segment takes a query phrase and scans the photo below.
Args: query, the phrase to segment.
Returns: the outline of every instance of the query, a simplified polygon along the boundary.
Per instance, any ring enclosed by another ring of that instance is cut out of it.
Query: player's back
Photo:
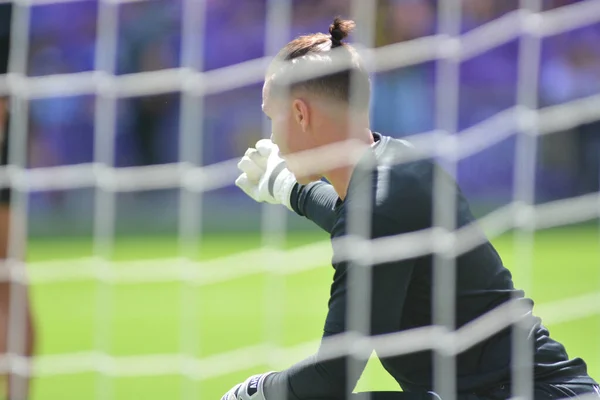
[[[386,235],[416,231],[432,227],[434,188],[434,175],[439,167],[427,160],[396,163],[403,155],[412,156],[416,151],[403,141],[376,135],[377,142],[374,151],[378,167],[374,177],[366,180],[372,189],[374,214],[385,226]],[[481,239],[478,246],[466,250],[456,258],[456,299],[455,326],[460,327],[512,298],[520,299],[529,311],[533,308],[533,302],[525,297],[523,292],[514,288],[510,272],[503,265],[501,258],[482,232],[478,232]],[[457,357],[458,390],[463,391],[474,391],[496,384],[505,383],[510,379],[511,355],[511,329],[505,329],[481,343],[475,345]],[[572,382],[593,383],[592,379],[587,376],[585,363],[580,359],[569,360],[563,346],[549,338],[547,330],[540,324],[540,320],[529,312],[523,316],[531,322],[531,336],[535,341],[535,354],[534,358],[536,379],[543,379],[552,382],[561,382],[566,379]],[[404,305],[396,330],[403,330],[432,324],[432,289],[433,255],[427,255],[412,260],[410,282],[405,290],[398,290],[398,296],[405,296]],[[433,354],[429,351],[382,359],[383,366],[395,377],[405,390],[431,389]],[[437,182],[439,193],[451,193],[456,195],[456,227],[463,227],[476,222],[466,200],[454,181],[447,175]],[[361,179],[353,176],[350,186],[358,186]],[[340,223],[345,224],[345,210],[340,210]],[[385,273],[376,275],[374,279],[385,279]]]

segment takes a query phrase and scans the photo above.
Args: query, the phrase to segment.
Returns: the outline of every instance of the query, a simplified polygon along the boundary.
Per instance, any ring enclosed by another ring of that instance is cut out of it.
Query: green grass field
[[[180,353],[183,341],[201,358],[263,343],[268,338],[281,346],[290,347],[318,339],[321,333],[332,272],[328,255],[322,258],[322,267],[285,276],[257,274],[194,288],[174,282],[118,285],[108,289],[93,281],[44,284],[34,284],[31,291],[38,330],[38,354],[44,356],[93,351],[101,346],[117,357]],[[217,399],[234,384],[253,373],[264,372],[270,365],[262,365],[249,369],[245,367],[247,360],[235,359],[242,365],[231,364],[232,373],[197,382],[191,382],[177,375],[155,376],[128,376],[126,365],[121,373],[125,376],[108,378],[94,372],[60,374],[47,364],[43,364],[44,371],[57,374],[35,379],[33,399],[132,399],[157,400],[186,398]],[[596,229],[587,227],[548,231],[536,234],[531,295],[539,305],[600,289],[600,240]],[[552,335],[565,343],[571,356],[581,356],[587,360],[592,376],[600,377],[600,317],[594,316],[567,323],[549,326]],[[116,260],[153,260],[177,256],[177,240],[167,237],[117,238],[115,253]],[[86,238],[31,239],[28,256],[30,262],[91,256],[91,242]],[[256,235],[206,235],[202,243],[203,258],[209,259],[259,247],[261,238]],[[376,362],[371,362],[359,386],[375,390],[398,388]],[[525,275],[515,262],[514,238],[508,235],[494,240],[507,266],[512,270],[518,287]],[[323,234],[291,234],[286,243],[291,248],[328,239]],[[34,280],[43,266],[32,264],[30,274]],[[270,310],[281,318],[268,319],[266,308],[270,298]],[[316,349],[309,347],[298,353],[298,360]],[[100,310],[107,312],[104,322],[97,317]],[[231,265],[239,270],[253,265]],[[274,360],[279,365],[291,360]]]

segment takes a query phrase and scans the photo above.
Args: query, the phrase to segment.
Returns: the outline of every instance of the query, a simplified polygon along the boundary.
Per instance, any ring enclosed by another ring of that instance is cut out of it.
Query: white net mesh
[[[0,77],[0,96],[10,95],[14,102],[11,131],[10,165],[0,171],[0,184],[15,189],[15,217],[26,219],[27,193],[95,188],[94,257],[26,263],[32,285],[96,281],[101,286],[96,299],[94,351],[36,356],[33,373],[36,378],[99,371],[102,380],[96,398],[113,399],[112,378],[181,375],[193,383],[265,365],[280,366],[295,362],[315,348],[315,341],[295,346],[281,346],[281,332],[276,323],[283,312],[284,277],[322,266],[332,253],[328,241],[288,250],[281,248],[286,228],[285,209],[267,206],[263,210],[263,247],[208,261],[197,261],[201,231],[196,221],[201,220],[202,194],[232,185],[238,173],[234,159],[202,167],[200,132],[203,97],[261,82],[271,58],[284,43],[291,16],[291,1],[267,1],[266,57],[203,72],[202,47],[194,35],[205,22],[205,1],[183,1],[181,68],[117,75],[116,64],[119,7],[128,1],[100,1],[95,71],[32,77],[27,76],[29,15],[32,5],[60,2],[56,0],[14,1],[13,46],[8,74]],[[436,130],[406,138],[423,150],[423,157],[438,156],[453,176],[460,161],[518,133],[513,201],[478,220],[491,239],[518,227],[516,239],[522,269],[532,265],[533,233],[537,230],[590,220],[600,216],[600,192],[536,205],[534,201],[536,150],[538,138],[600,119],[600,94],[553,106],[538,108],[537,99],[541,39],[600,21],[600,1],[590,0],[542,12],[541,1],[523,1],[519,9],[461,35],[458,1],[441,1],[439,12],[439,32],[434,35],[373,49],[375,2],[355,0],[352,8],[359,26],[361,51],[373,70],[379,72],[441,59],[438,70]],[[403,332],[375,339],[361,338],[357,344],[347,345],[356,337],[340,336],[331,356],[350,353],[367,358],[373,346],[380,355],[394,355],[426,349],[438,350],[436,387],[446,400],[451,400],[454,389],[452,375],[454,355],[516,322],[517,306],[511,302],[454,331],[454,286],[442,283],[453,282],[453,258],[480,244],[482,239],[473,225],[456,230],[451,196],[436,192],[436,228],[367,242],[350,239],[338,243],[343,258],[375,263],[436,253],[436,327]],[[259,274],[269,276],[264,344],[201,358],[196,338],[199,331],[193,316],[199,311],[193,300],[195,292],[210,285]],[[180,353],[127,356],[111,356],[110,328],[115,286],[142,284],[182,282]],[[52,97],[96,95],[94,163],[26,169],[27,101]],[[181,92],[180,162],[140,167],[115,168],[115,124],[118,99]],[[179,225],[180,256],[174,258],[120,262],[112,261],[117,194],[162,189],[180,190]],[[458,133],[459,64],[521,36],[517,104]],[[600,313],[600,294],[595,292],[539,306],[546,324],[563,323]],[[531,390],[527,341],[516,343],[514,393],[527,398]],[[15,347],[0,367],[18,374],[27,370]],[[324,150],[329,156],[317,158],[328,163],[343,162],[352,144],[348,147]],[[23,265],[13,253],[8,279],[24,283]],[[15,310],[11,325],[12,337],[22,336],[21,312]],[[185,386],[184,399],[201,396],[194,384]],[[358,238],[364,222],[359,215],[354,223]],[[358,319],[350,323],[360,332],[366,321]],[[518,284],[528,290],[531,280],[522,278]],[[307,70],[304,77],[331,72]],[[16,232],[11,244],[17,246],[22,232]],[[331,71],[345,67],[333,64]]]

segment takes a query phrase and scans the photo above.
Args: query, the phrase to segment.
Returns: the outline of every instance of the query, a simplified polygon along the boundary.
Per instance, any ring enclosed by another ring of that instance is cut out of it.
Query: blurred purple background
[[[81,1],[32,7],[28,74],[33,76],[93,70],[96,38],[97,1]],[[123,74],[180,67],[181,33],[181,0],[149,0],[119,5],[117,72]],[[31,103],[29,164],[34,167],[81,163],[93,161],[94,97],[86,96],[36,100]],[[178,161],[179,93],[119,100],[116,152],[118,166],[148,165]],[[540,139],[537,170],[536,196],[540,202],[599,190],[600,124],[596,122]],[[600,23],[543,40],[539,98],[540,106],[556,105],[600,92]],[[431,62],[377,74],[374,78],[372,124],[373,130],[399,137],[435,129],[435,63]],[[198,43],[204,47],[204,70],[211,70],[265,56],[266,0],[208,0],[207,29],[197,32]],[[516,104],[519,42],[515,40],[470,59],[461,65],[459,128],[464,129]],[[246,148],[263,135],[260,84],[206,97],[203,124],[197,131],[203,134],[203,165],[241,156]],[[510,138],[459,162],[458,178],[465,191],[474,201],[507,203],[512,197],[516,139]],[[436,33],[436,2],[432,0],[379,0],[376,34],[377,47]],[[326,30],[334,15],[350,16],[349,0],[293,0],[293,21],[288,37]],[[517,8],[518,0],[464,0],[462,30],[466,32]],[[33,204],[43,208],[64,208],[66,194],[41,194]],[[544,0],[545,10],[572,4],[574,0]],[[242,196],[234,187],[220,193],[228,197]]]

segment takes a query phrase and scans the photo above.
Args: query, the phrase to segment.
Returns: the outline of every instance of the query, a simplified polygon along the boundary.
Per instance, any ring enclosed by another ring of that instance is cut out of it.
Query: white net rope
[[[11,72],[0,77],[0,96],[9,95],[22,101],[51,97],[99,94],[103,99],[97,109],[98,150],[93,163],[57,167],[25,169],[17,162],[0,170],[0,186],[16,188],[23,193],[96,187],[102,213],[114,211],[115,193],[177,188],[193,196],[232,185],[238,173],[235,159],[203,167],[194,166],[199,161],[193,155],[176,163],[143,167],[113,168],[109,123],[117,98],[180,92],[194,101],[203,96],[262,82],[270,56],[202,73],[192,54],[181,68],[116,76],[112,70],[114,51],[114,9],[125,0],[103,1],[99,30],[105,29],[106,43],[98,43],[99,58],[97,71],[27,78],[16,55]],[[246,276],[267,273],[273,276],[291,275],[322,266],[331,255],[331,243],[325,242],[284,251],[270,246],[208,261],[195,261],[190,257],[121,262],[107,261],[110,245],[102,242],[113,233],[110,221],[97,226],[97,257],[28,263],[30,283],[39,284],[96,280],[107,287],[172,281],[185,283],[193,289]],[[447,59],[458,63],[513,40],[525,33],[539,40],[600,21],[600,1],[589,0],[545,12],[534,12],[524,7],[456,38],[440,34],[374,49],[360,49],[376,71],[384,71],[434,60]],[[295,362],[316,345],[313,341],[296,347],[280,348],[266,344],[202,358],[178,354],[161,354],[138,356],[110,356],[105,343],[97,346],[97,351],[35,357],[34,376],[46,376],[98,371],[109,377],[170,375],[179,374],[195,379],[207,379],[265,364],[265,349],[272,358],[283,364]],[[600,94],[563,104],[537,109],[521,102],[474,126],[454,135],[433,131],[406,138],[422,150],[423,157],[441,156],[454,163],[494,145],[521,130],[536,138],[600,119]],[[447,355],[454,355],[516,322],[516,305],[509,302],[456,331],[433,327],[373,338],[361,338],[350,347],[347,342],[356,338],[345,336],[335,339],[331,357],[349,353],[368,358],[372,347],[381,355],[409,353],[423,349],[435,349]],[[375,263],[434,253],[454,258],[482,243],[479,227],[468,226],[448,231],[437,228],[359,243],[353,238],[339,240],[340,257],[351,260],[359,257],[355,252],[367,250]],[[491,239],[519,226],[536,230],[589,220],[600,216],[600,192],[538,205],[518,199],[480,219],[478,223]],[[545,324],[561,323],[600,313],[600,292],[538,306],[538,313],[546,315]],[[345,146],[318,150],[328,157],[305,154],[297,156],[325,161],[312,164],[318,170],[345,162],[354,148],[350,140]],[[24,359],[10,355],[0,360],[0,370],[28,374]],[[23,262],[9,260],[6,279],[25,282]],[[23,19],[32,4],[57,3],[64,0],[14,1]],[[299,79],[343,69],[344,65],[334,63],[329,70],[307,71]],[[180,230],[191,244],[195,239],[193,226]],[[100,323],[110,308],[105,306],[98,317]],[[280,43],[271,43],[267,52],[271,55]],[[15,23],[15,37],[26,37]],[[188,206],[187,212],[198,212],[198,206]],[[199,22],[191,17],[187,25]]]

